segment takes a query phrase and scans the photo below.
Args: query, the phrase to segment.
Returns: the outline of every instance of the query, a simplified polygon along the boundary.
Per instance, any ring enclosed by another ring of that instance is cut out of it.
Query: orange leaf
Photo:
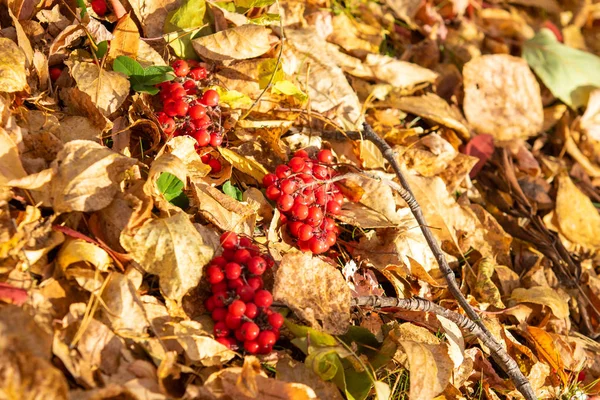
[[[564,370],[564,365],[559,353],[554,344],[554,341],[551,335],[542,329],[536,327],[528,326],[527,329],[535,345],[539,357],[545,360],[556,372],[565,386],[568,384],[568,377]]]

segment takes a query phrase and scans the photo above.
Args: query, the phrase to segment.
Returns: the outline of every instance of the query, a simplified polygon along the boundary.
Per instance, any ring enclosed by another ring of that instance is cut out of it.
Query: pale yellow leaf
[[[269,39],[270,30],[263,26],[249,24],[220,31],[214,34],[198,38],[192,40],[193,48],[199,56],[212,60],[224,61],[227,60],[240,60],[254,58],[262,55],[270,50],[271,46]]]
[[[470,61],[465,65],[463,71],[465,91],[464,112],[471,126],[480,134],[489,134],[498,140],[524,139],[535,135],[542,130],[544,118],[542,101],[539,84],[526,61],[520,58],[502,54],[485,55]]]
[[[167,218],[149,220],[134,232],[124,232],[121,236],[121,244],[142,267],[148,273],[158,275],[162,293],[168,298],[179,302],[188,291],[198,285],[205,265],[212,259],[215,250],[205,244],[204,240],[189,219],[188,215],[184,213],[179,213]]]
[[[438,345],[427,344],[408,340],[399,342],[407,356],[410,373],[410,400],[430,400],[441,393],[449,382],[452,374],[453,367],[453,363],[447,353],[446,346],[442,344]]]
[[[82,262],[87,263],[95,266],[100,271],[107,272],[113,263],[111,258],[106,251],[94,244],[85,241],[81,239],[68,239],[61,248],[57,256],[57,264],[64,272],[70,265]]]
[[[9,93],[22,91],[28,87],[25,65],[26,65],[26,56],[22,49],[15,43],[11,40],[7,38],[0,38],[0,92],[7,92]]]
[[[182,321],[174,327],[174,334],[177,340],[184,350],[187,357],[192,361],[200,364],[204,366],[220,366],[235,357],[235,353],[223,345],[207,335],[208,333],[203,330],[201,324],[196,321]]]
[[[377,80],[390,84],[394,87],[400,89],[411,88],[422,83],[433,83],[437,79],[438,74],[431,70],[420,66],[416,64],[399,60],[385,55],[375,54],[368,54],[365,61],[365,65],[369,67],[372,71]]]
[[[255,161],[251,159],[241,155],[227,148],[223,147],[219,147],[218,150],[221,154],[232,166],[240,171],[249,175],[254,178],[261,183],[263,178],[268,172],[262,165]]]
[[[549,307],[554,315],[559,319],[563,319],[569,317],[569,307],[567,302],[565,299],[561,298],[557,291],[549,287],[536,286],[528,289],[522,288],[517,288],[512,292],[511,297],[512,300],[518,303],[531,303],[538,304]]]
[[[140,35],[137,26],[128,13],[120,18],[113,32],[114,37],[111,41],[108,53],[108,59],[112,61],[119,56],[126,56],[136,60],[138,51],[140,39]]]

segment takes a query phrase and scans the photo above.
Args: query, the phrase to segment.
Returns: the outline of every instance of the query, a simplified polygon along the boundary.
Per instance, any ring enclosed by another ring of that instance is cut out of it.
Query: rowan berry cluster
[[[270,292],[264,288],[262,276],[268,268],[273,267],[273,260],[269,257],[261,254],[260,250],[249,238],[241,237],[232,232],[225,232],[219,239],[224,250],[222,256],[215,257],[206,268],[206,276],[211,286],[212,295],[206,300],[205,305],[215,323],[214,332],[217,341],[232,349],[243,347],[249,354],[268,354],[279,337],[279,330],[284,322],[283,316],[270,308],[273,298]]]
[[[281,222],[287,226],[288,231],[295,239],[299,248],[303,251],[310,251],[315,254],[320,254],[325,252],[336,243],[339,230],[335,222],[329,215],[335,215],[340,213],[344,197],[338,186],[330,181],[337,173],[331,166],[333,159],[333,153],[326,148],[318,152],[316,159],[310,158],[305,150],[298,150],[287,164],[278,165],[274,173],[267,174],[263,179],[263,184],[266,189],[267,198],[277,203],[277,207],[281,214]]]
[[[220,117],[216,109],[220,99],[218,92],[212,89],[204,90],[209,76],[208,71],[195,60],[187,60],[177,59],[171,64],[177,79],[157,85],[160,90],[159,95],[162,105],[162,110],[155,115],[166,135],[171,135],[175,136],[186,135],[193,137],[197,142],[196,147],[200,148],[208,146],[219,147],[223,141],[223,133],[218,121]],[[215,166],[219,160],[215,160]],[[221,167],[219,162],[219,171]]]

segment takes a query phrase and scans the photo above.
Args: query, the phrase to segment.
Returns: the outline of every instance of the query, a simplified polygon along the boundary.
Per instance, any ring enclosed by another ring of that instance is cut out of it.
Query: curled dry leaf
[[[26,60],[25,54],[23,51],[15,42],[7,38],[0,38],[0,92],[7,92],[9,93],[22,91],[28,86],[27,81],[26,68],[25,70]]]
[[[569,317],[569,307],[567,301],[558,294],[556,290],[549,287],[536,286],[528,289],[522,288],[516,288],[511,295],[511,299],[517,303],[531,303],[538,304],[549,307],[554,315],[559,319],[563,319]]]
[[[134,232],[124,231],[121,236],[121,244],[147,273],[158,275],[162,292],[167,298],[179,302],[188,291],[198,285],[205,265],[212,259],[215,249],[206,245],[202,237],[191,222],[186,213],[178,213],[170,217],[149,220]]]
[[[344,334],[350,325],[350,305],[351,295],[350,290],[341,273],[332,265],[319,258],[307,253],[299,253],[295,252],[284,256],[276,272],[273,293],[274,299],[282,302],[292,309],[297,315],[309,322],[311,326],[325,331],[332,334]]]
[[[103,70],[97,65],[93,63],[74,61],[68,61],[64,63],[69,67],[70,72],[77,84],[77,88],[89,96],[92,102],[101,112],[104,116],[108,116],[115,112],[123,103],[129,94],[130,86],[129,80],[122,74],[117,72]]]
[[[571,242],[579,244],[588,249],[596,249],[600,248],[600,215],[590,199],[572,182],[568,175],[564,174],[558,177],[558,191],[556,199],[556,215],[560,232]]]
[[[269,38],[270,30],[263,26],[249,24],[228,29],[209,35],[194,39],[192,41],[194,49],[198,55],[204,58],[217,61],[250,59],[260,56],[270,50],[271,46]]]
[[[135,164],[136,160],[121,155],[95,142],[83,140],[75,140],[65,144],[64,149],[60,151],[52,165],[55,174],[49,184],[49,188],[43,192],[45,198],[54,208],[56,213],[78,211],[87,212],[99,210],[109,205],[112,201],[116,193],[120,190],[119,183],[125,176],[125,171]]]
[[[110,321],[110,325],[113,331],[118,335],[144,335],[149,326],[149,322],[145,314],[141,300],[136,291],[134,281],[141,283],[141,273],[131,267],[127,274],[113,273],[108,277],[109,281],[102,293],[102,298],[106,305],[105,317]]]
[[[410,398],[417,400],[431,400],[442,392],[449,383],[453,368],[453,363],[448,355],[446,346],[442,344],[438,345],[429,344],[412,341],[399,341],[408,359],[408,367],[410,371]]]
[[[543,108],[539,85],[527,62],[522,59],[507,55],[486,55],[472,60],[466,64],[463,71],[465,90],[464,109],[466,117],[473,128],[480,134],[489,134],[498,140],[506,140],[527,138],[535,135],[542,130],[544,118]]]
[[[366,56],[365,65],[370,68],[373,72],[374,77],[378,80],[391,84],[394,88],[402,89],[411,88],[419,84],[426,83],[433,83],[437,79],[438,74],[431,70],[420,66],[416,64],[398,60],[389,56],[377,54],[370,54]]]

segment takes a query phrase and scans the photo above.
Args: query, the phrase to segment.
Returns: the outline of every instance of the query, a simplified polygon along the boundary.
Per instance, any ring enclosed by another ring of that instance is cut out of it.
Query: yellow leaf
[[[559,376],[565,386],[568,384],[568,378],[564,370],[564,367],[562,359],[554,344],[552,336],[542,329],[531,326],[527,326],[527,330],[533,340],[538,353],[538,356],[547,362]]]
[[[239,154],[227,148],[219,147],[218,150],[225,159],[235,168],[246,174],[251,176],[258,181],[262,183],[262,179],[268,172],[262,165],[255,161]]]
[[[528,289],[520,288],[513,290],[510,298],[518,303],[531,303],[543,305],[549,307],[557,318],[562,319],[569,317],[569,308],[567,302],[559,296],[555,289],[548,287],[537,286]]]
[[[399,343],[402,347],[408,358],[410,374],[410,400],[430,400],[442,392],[449,382],[453,369],[453,365],[452,361],[448,355],[445,344],[434,345],[412,341],[400,341]]]
[[[21,48],[11,40],[7,38],[0,38],[0,92],[7,92],[9,93],[22,91],[28,86],[25,66],[26,64],[26,58],[25,54]]]
[[[119,56],[127,56],[136,60],[138,51],[140,39],[140,35],[137,26],[128,13],[123,16],[118,22],[113,32],[114,36],[110,43],[110,48],[108,52],[108,56],[109,60],[113,60]]]
[[[197,54],[201,57],[220,61],[250,59],[260,56],[270,50],[271,46],[269,39],[269,29],[262,26],[254,25],[249,24],[224,30],[216,33],[191,40]]]

